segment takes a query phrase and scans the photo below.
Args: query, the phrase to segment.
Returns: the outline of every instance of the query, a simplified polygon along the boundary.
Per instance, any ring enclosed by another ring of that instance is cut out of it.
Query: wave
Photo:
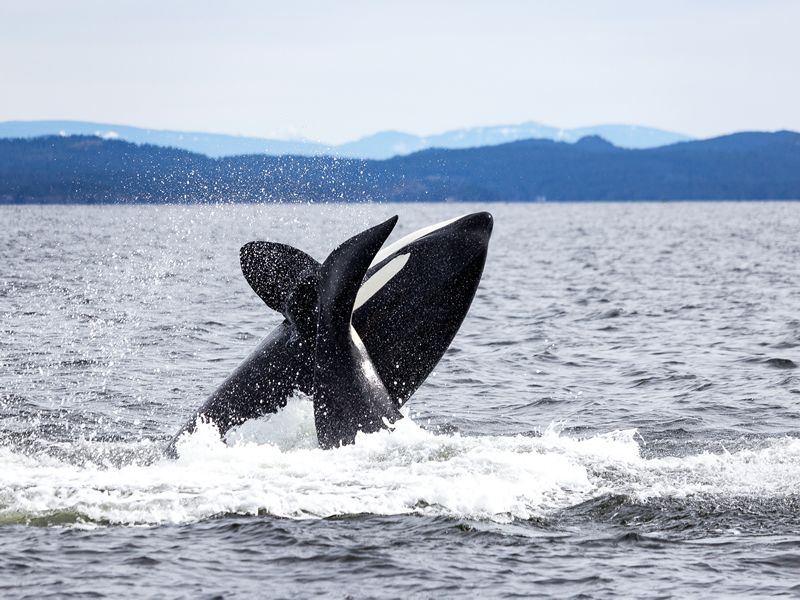
[[[569,437],[555,424],[538,436],[467,436],[428,432],[407,418],[397,423],[396,431],[357,436],[356,445],[325,451],[317,449],[311,402],[296,397],[277,415],[249,423],[229,433],[226,445],[211,424],[202,424],[178,443],[178,460],[160,459],[154,443],[76,442],[72,455],[27,454],[9,446],[0,447],[0,524],[23,523],[34,525],[149,525],[190,523],[230,514],[274,516],[293,519],[323,518],[359,514],[397,515],[416,514],[505,523],[517,520],[540,520],[620,497],[626,502],[656,505],[665,499],[736,500],[797,498],[800,494],[800,440],[792,437],[764,439],[757,448],[703,453],[679,457],[644,458],[641,452],[642,439],[634,428],[585,438]],[[104,457],[126,455],[124,464]]]

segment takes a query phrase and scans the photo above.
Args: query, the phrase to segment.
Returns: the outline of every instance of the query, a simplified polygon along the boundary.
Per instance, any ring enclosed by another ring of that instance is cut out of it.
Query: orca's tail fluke
[[[314,366],[314,414],[319,443],[324,448],[353,443],[357,431],[374,432],[397,420],[400,416],[378,375],[364,346],[351,324],[353,308],[358,292],[371,262],[391,232],[397,220],[396,216],[351,238],[335,249],[325,261],[319,271],[317,306],[317,329]]]

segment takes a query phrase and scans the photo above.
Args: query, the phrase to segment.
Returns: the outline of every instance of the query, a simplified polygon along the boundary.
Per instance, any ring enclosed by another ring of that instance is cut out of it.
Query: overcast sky
[[[303,136],[324,142],[340,142],[388,128],[426,135],[458,127],[534,121],[562,127],[615,123],[650,125],[702,137],[738,130],[800,129],[800,0],[715,0],[435,1],[351,1],[289,2],[105,0],[0,0],[0,120],[35,119],[77,119],[162,128],[280,137]]]

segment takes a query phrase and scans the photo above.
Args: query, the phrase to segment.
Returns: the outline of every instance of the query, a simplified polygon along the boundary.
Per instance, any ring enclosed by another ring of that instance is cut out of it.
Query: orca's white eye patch
[[[365,303],[373,296],[396,275],[400,272],[410,258],[410,253],[406,253],[398,256],[390,261],[368,279],[361,287],[358,292],[354,303],[353,310],[357,309]]]

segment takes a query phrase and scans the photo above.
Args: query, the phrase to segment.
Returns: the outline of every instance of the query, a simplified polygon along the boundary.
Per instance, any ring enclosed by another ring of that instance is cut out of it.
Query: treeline
[[[585,138],[574,144],[544,140],[527,140],[496,146],[454,150],[434,149],[380,161],[315,157],[248,155],[215,159],[181,150],[82,136],[0,140],[0,203],[75,202],[98,203],[134,202],[157,203],[165,202],[384,201],[687,200],[800,199],[800,134],[789,132],[770,133],[743,133],[643,150],[620,149],[597,137]]]

